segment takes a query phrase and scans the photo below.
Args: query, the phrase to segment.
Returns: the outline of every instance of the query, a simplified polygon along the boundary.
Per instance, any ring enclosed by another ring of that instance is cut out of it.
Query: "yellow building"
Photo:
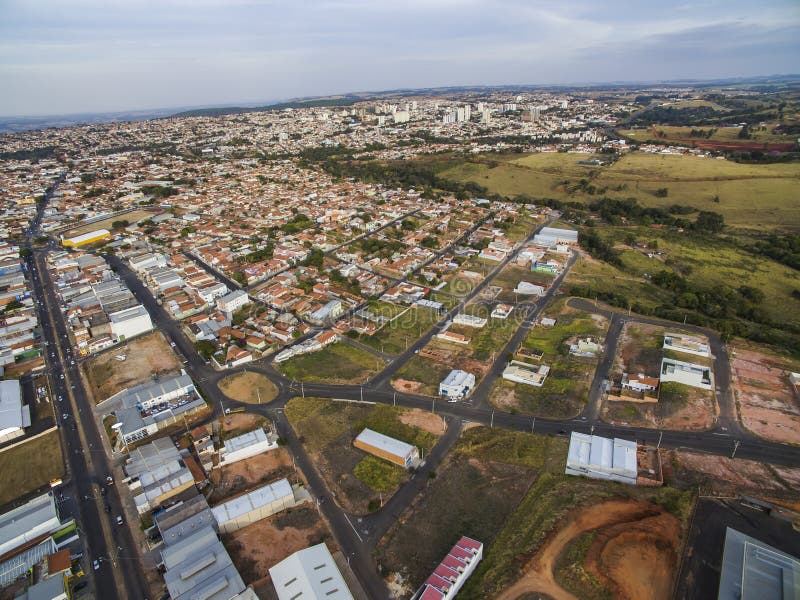
[[[111,237],[111,233],[105,229],[101,229],[69,238],[62,238],[62,246],[68,248],[73,248],[94,243],[108,239]]]

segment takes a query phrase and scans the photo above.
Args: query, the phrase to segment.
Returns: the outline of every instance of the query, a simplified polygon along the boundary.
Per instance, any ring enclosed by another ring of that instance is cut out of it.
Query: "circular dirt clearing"
[[[267,378],[263,375],[256,373],[247,371],[228,376],[219,382],[219,388],[230,399],[241,402],[250,404],[267,403],[273,400],[277,397],[278,391],[275,385]]]

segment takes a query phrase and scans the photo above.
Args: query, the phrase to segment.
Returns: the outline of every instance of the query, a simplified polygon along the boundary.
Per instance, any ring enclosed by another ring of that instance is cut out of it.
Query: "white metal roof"
[[[48,493],[37,497],[25,504],[12,510],[0,515],[0,555],[5,554],[26,543],[42,535],[56,531],[61,525],[56,509],[55,501],[52,494]]]
[[[446,377],[442,382],[441,385],[450,386],[458,386],[462,385],[470,379],[471,374],[462,370],[452,370]]]
[[[266,434],[263,429],[259,428],[224,441],[226,453],[229,453],[244,449],[259,443],[268,441]]]
[[[293,502],[294,498],[291,485],[287,479],[282,479],[273,483],[258,488],[248,493],[230,500],[211,509],[217,523],[221,525],[262,507],[281,501]]]
[[[590,476],[596,476],[604,478],[615,478],[631,479],[630,483],[635,483],[638,473],[637,464],[637,443],[617,438],[611,439],[572,431],[567,460],[567,472],[573,474],[577,471]]]
[[[373,447],[378,448],[392,455],[405,459],[414,450],[414,446],[396,439],[366,428],[357,436],[356,440]]]
[[[0,435],[6,430],[13,430],[22,428],[30,425],[30,417],[28,412],[27,425],[22,403],[21,388],[18,380],[5,380],[0,382]]]
[[[322,543],[296,552],[269,569],[279,600],[314,600],[318,599],[333,600],[354,600],[326,544]]]

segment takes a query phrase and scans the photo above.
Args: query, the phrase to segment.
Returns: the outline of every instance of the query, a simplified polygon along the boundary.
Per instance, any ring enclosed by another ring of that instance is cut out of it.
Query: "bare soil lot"
[[[43,487],[49,489],[49,481],[64,476],[64,465],[58,431],[53,431],[0,452],[0,507],[14,500]]]
[[[316,510],[307,506],[300,506],[259,521],[230,534],[223,535],[222,540],[245,583],[254,585],[259,597],[273,597],[267,594],[274,593],[269,575],[268,569],[298,550],[323,542],[334,552],[336,547],[326,523],[318,514]],[[262,596],[261,588],[266,594]]]
[[[677,518],[658,506],[646,501],[627,499],[612,499],[582,509],[571,514],[528,563],[521,578],[498,596],[498,600],[514,600],[524,593],[543,592],[554,599],[601,598],[610,592],[613,597],[633,600],[670,598],[673,576],[678,560],[681,527]],[[594,533],[585,544],[576,552],[572,544],[588,531]],[[565,586],[578,594],[572,594]]]
[[[99,403],[122,390],[148,381],[154,376],[162,376],[180,369],[181,363],[160,332],[153,332],[146,335],[114,347],[86,361],[84,368],[95,402]],[[125,355],[125,361],[119,361],[114,357]]]
[[[789,382],[789,372],[800,372],[800,362],[778,354],[767,347],[738,341],[734,346],[731,363],[733,385],[741,420],[745,427],[760,437],[783,443],[800,444],[800,401],[795,394]]]
[[[266,484],[284,478],[288,478],[294,483],[294,475],[295,471],[292,465],[292,459],[283,447],[252,457],[212,471],[210,477],[211,482],[214,487],[212,494],[207,498],[212,505],[226,498],[256,487],[260,484]]]
[[[219,388],[226,396],[236,401],[251,404],[268,403],[275,399],[278,393],[276,386],[264,375],[249,370],[226,377],[219,382]]]

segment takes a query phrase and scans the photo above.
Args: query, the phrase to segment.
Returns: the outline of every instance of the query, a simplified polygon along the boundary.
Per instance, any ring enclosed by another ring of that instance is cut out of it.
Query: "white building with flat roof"
[[[483,328],[487,324],[487,320],[488,319],[464,313],[461,313],[456,315],[453,319],[453,324],[471,327],[474,328]]]
[[[141,304],[135,306],[111,313],[108,316],[110,323],[111,333],[120,341],[151,331],[153,327],[152,321],[148,312]]]
[[[709,344],[699,337],[682,334],[672,333],[664,333],[663,349],[704,357],[710,357]]]
[[[460,370],[452,370],[439,385],[439,394],[452,399],[458,399],[466,397],[475,386],[476,379],[473,374]]]
[[[322,543],[296,552],[269,569],[270,575],[279,600],[353,600],[353,597],[327,546]]]
[[[532,365],[521,361],[511,360],[504,370],[502,376],[505,379],[516,383],[520,383],[537,387],[541,387],[544,383],[549,373],[550,367],[547,365]]]
[[[589,435],[573,431],[571,435],[565,473],[572,475],[581,475],[593,478],[611,480],[636,485],[638,473],[637,443],[617,438],[611,439],[593,435]]]
[[[251,301],[247,293],[242,290],[236,290],[228,294],[219,298],[216,305],[221,312],[231,314],[240,308],[250,303]]]
[[[702,389],[711,390],[713,386],[713,378],[710,367],[675,360],[667,358],[662,358],[660,379],[662,384],[668,382],[675,382]]]
[[[30,409],[28,405],[23,405],[22,400],[21,387],[18,380],[4,380],[0,382],[0,442],[7,441],[24,435],[24,428],[31,426],[31,420]]]

